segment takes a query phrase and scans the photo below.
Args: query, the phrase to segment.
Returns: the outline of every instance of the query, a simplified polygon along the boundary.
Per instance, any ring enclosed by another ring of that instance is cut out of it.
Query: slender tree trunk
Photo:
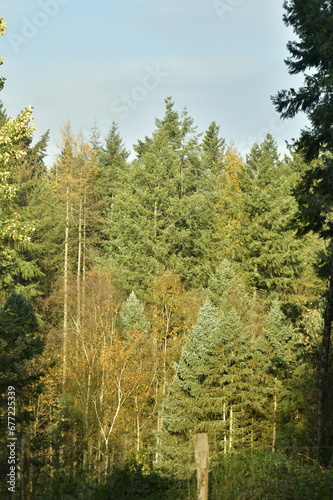
[[[272,439],[272,452],[275,452],[276,446],[276,439],[277,419],[277,377],[275,377],[274,382],[274,386],[273,405],[273,420]]]
[[[159,463],[160,457],[160,451],[161,445],[160,434],[162,430],[163,424],[163,420],[161,414],[163,407],[162,407],[161,411],[158,412],[157,417],[157,428],[156,443],[155,462],[157,464]]]
[[[79,215],[78,238],[78,247],[77,270],[77,300],[76,323],[77,327],[76,344],[76,357],[78,360],[79,350],[79,335],[81,331],[81,280],[82,258],[82,200],[80,200],[79,209]]]
[[[157,204],[157,200],[155,200],[154,205],[154,236],[156,241],[157,235],[157,209],[158,205]]]
[[[224,452],[226,455],[227,451],[227,436],[226,429],[224,429]],[[224,400],[223,407],[223,417],[224,427],[226,424],[226,404]]]
[[[136,420],[135,418],[136,426],[136,448],[137,454],[140,450],[140,441],[141,437],[140,432],[140,418],[138,404],[138,399],[136,395],[134,399],[135,401]]]
[[[87,225],[86,218],[86,202],[87,204],[86,195],[86,185],[85,188],[83,204],[83,221],[82,242],[82,316],[84,315],[85,309],[85,291],[86,271],[86,223]]]
[[[233,406],[231,406],[230,411],[230,417],[229,435],[229,451],[232,449],[233,445],[233,429],[234,425],[233,418]]]
[[[332,267],[327,290],[326,299],[326,305],[324,313],[324,323],[322,341],[319,360],[319,377],[318,384],[317,407],[317,438],[316,443],[319,457],[323,455],[323,449],[325,437],[325,424],[327,408],[327,375],[329,371],[329,358],[331,338],[331,331],[333,316],[333,269]]]
[[[67,358],[68,324],[68,257],[69,235],[69,186],[67,186],[66,195],[66,204],[65,227],[65,238],[64,261],[64,293],[63,316],[63,335],[62,358],[62,383],[63,387],[65,386],[67,373]]]

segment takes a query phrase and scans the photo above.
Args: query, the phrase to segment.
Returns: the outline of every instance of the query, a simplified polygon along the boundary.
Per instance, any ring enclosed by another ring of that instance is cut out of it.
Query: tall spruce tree
[[[122,306],[120,312],[121,323],[123,328],[126,335],[130,335],[131,331],[139,331],[143,333],[147,333],[149,326],[149,322],[145,314],[143,305],[136,296],[133,290]]]
[[[125,147],[122,139],[118,131],[118,127],[114,122],[106,137],[104,147],[99,148],[97,156],[99,165],[97,178],[100,194],[103,200],[105,213],[108,214],[112,206],[112,202],[115,195],[116,186],[118,179],[122,177],[123,171],[125,170],[129,154]]]
[[[185,339],[179,362],[175,363],[175,377],[165,401],[163,409],[165,464],[171,466],[180,473],[186,469],[185,465],[189,460],[192,435],[197,432],[208,432],[211,445],[212,456],[221,451],[226,453],[242,445],[250,444],[251,436],[251,418],[258,396],[252,388],[255,375],[251,359],[253,355],[249,334],[233,309],[222,315],[208,300],[201,308],[197,321]]]
[[[328,243],[324,269],[326,270],[327,288],[322,342],[318,358],[318,393],[317,444],[319,455],[324,449],[324,444],[331,432],[327,425],[327,418],[332,399],[328,391],[328,379],[331,368],[331,328],[333,317],[333,275],[331,205],[330,187],[332,176],[333,129],[332,107],[333,109],[332,88],[333,67],[332,62],[332,48],[333,6],[331,1],[323,0],[292,0],[284,2],[284,23],[293,28],[298,40],[288,42],[289,58],[285,61],[290,74],[304,74],[304,83],[299,89],[281,90],[272,98],[277,110],[283,118],[293,118],[300,112],[304,112],[309,120],[311,127],[301,131],[300,137],[295,144],[298,150],[303,153],[307,160],[315,159],[328,152],[321,164],[312,164],[300,183],[297,196],[300,207],[300,223],[308,230],[318,232]],[[308,70],[309,74],[304,73]]]
[[[17,472],[20,476],[20,483],[16,488],[20,490],[21,498],[31,498],[30,483],[31,461],[30,462],[32,436],[30,423],[33,415],[33,406],[42,392],[42,386],[41,379],[44,373],[40,357],[44,350],[45,341],[39,333],[39,326],[37,317],[30,301],[21,294],[13,293],[8,296],[4,305],[0,310],[0,402],[2,412],[12,416],[12,420],[8,420],[8,427],[14,431],[10,434],[17,438],[16,459]],[[5,450],[8,443],[8,434],[4,436],[2,427],[0,437],[2,446]],[[3,498],[7,498],[6,493],[0,485],[0,493]]]
[[[286,62],[289,73],[293,75],[304,73],[304,84],[298,89],[280,90],[272,99],[276,108],[283,118],[293,118],[300,112],[304,112],[312,126],[302,130],[300,137],[296,142],[296,146],[303,152],[308,160],[317,157],[319,153],[326,150],[332,152],[333,136],[333,105],[332,82],[333,73],[332,58],[333,42],[332,38],[333,16],[333,6],[331,1],[323,0],[288,0],[283,3],[285,12],[283,18],[286,25],[292,27],[297,37],[297,41],[289,41],[287,45],[289,52],[289,56]],[[309,74],[305,73],[309,69]]]
[[[213,258],[210,244],[212,237],[212,204],[211,195],[206,189],[206,173],[202,167],[200,159],[198,138],[192,120],[185,110],[181,116],[174,108],[174,104],[170,98],[166,100],[166,112],[164,118],[156,120],[156,129],[151,138],[139,143],[136,147],[137,157],[119,177],[110,215],[107,249],[109,263],[113,268],[125,287],[136,291],[146,289],[153,276],[166,269],[177,271],[187,284],[200,285],[211,270]]]
[[[277,292],[285,301],[295,290],[296,279],[301,275],[302,267],[302,254],[303,242],[296,237],[296,231],[293,222],[297,208],[297,204],[292,196],[293,178],[293,173],[288,164],[279,160],[276,143],[269,133],[262,144],[255,144],[247,157],[247,178],[243,185],[242,205],[244,220],[238,231],[242,249],[239,256],[244,272],[253,286],[266,293]]]

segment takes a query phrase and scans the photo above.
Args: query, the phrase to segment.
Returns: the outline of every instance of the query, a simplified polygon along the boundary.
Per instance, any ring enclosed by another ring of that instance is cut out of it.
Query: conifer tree
[[[296,230],[293,223],[297,207],[291,191],[293,186],[293,173],[287,164],[279,160],[276,143],[269,133],[261,145],[255,144],[247,158],[248,179],[243,186],[242,208],[245,215],[243,223],[239,230],[239,237],[242,243],[242,252],[240,258],[244,272],[248,277],[250,283],[265,293],[277,292],[280,297],[286,299],[294,290],[294,286],[302,271],[302,254],[303,242],[296,237]]]
[[[122,178],[123,173],[126,168],[129,153],[125,147],[122,139],[118,131],[118,126],[114,123],[113,123],[106,138],[104,147],[99,148],[97,156],[99,165],[97,178],[99,186],[100,195],[105,206],[105,213],[109,214],[115,194],[117,181]]]
[[[132,291],[126,301],[122,306],[120,313],[121,322],[125,332],[129,336],[131,331],[135,330],[139,331],[143,333],[147,333],[149,325],[148,320],[144,312],[144,308],[142,303],[138,299],[133,291]]]
[[[332,74],[331,56],[333,45],[331,33],[333,22],[333,9],[331,1],[323,0],[284,0],[284,11],[283,19],[285,24],[292,27],[298,40],[289,41],[287,45],[289,56],[285,61],[290,75],[296,75],[304,72],[304,84],[298,89],[280,90],[272,99],[276,108],[283,118],[293,118],[300,112],[304,112],[310,122],[310,126],[302,130],[300,138],[295,141],[296,147],[305,154],[307,160],[311,160],[317,157],[323,151],[332,151]],[[309,74],[305,73],[309,69]]]
[[[202,147],[203,151],[202,156],[202,161],[206,168],[210,169],[215,176],[221,175],[222,173],[225,161],[225,140],[219,136],[220,127],[213,121],[208,128],[204,136],[202,143]]]
[[[17,440],[15,459],[16,470],[20,477],[19,487],[22,498],[31,498],[30,485],[31,459],[31,422],[33,414],[33,407],[42,391],[41,379],[44,373],[40,357],[44,350],[45,342],[39,332],[39,326],[37,318],[30,301],[21,294],[11,293],[0,311],[0,402],[3,413],[8,412],[8,403],[11,402],[12,418],[7,425],[14,429],[13,434]],[[8,436],[1,435],[1,444],[5,450],[8,443]],[[3,437],[6,444],[3,444]]]
[[[176,271],[189,284],[199,285],[211,269],[213,257],[210,253],[210,243],[212,236],[212,206],[210,193],[204,190],[206,175],[200,162],[199,145],[192,118],[184,111],[182,115],[177,112],[171,99],[167,99],[165,118],[156,120],[156,128],[152,137],[136,146],[137,157],[126,169],[118,180],[116,191],[109,220],[109,241],[106,246],[110,264],[115,270],[125,287],[136,291],[145,289],[154,275],[167,269]]]
[[[324,443],[331,431],[327,429],[327,419],[332,398],[328,392],[328,379],[331,368],[330,354],[331,346],[331,328],[333,317],[333,285],[332,240],[330,191],[332,164],[332,66],[331,62],[332,44],[332,24],[333,17],[332,2],[324,0],[285,0],[284,5],[284,21],[287,26],[291,26],[298,38],[288,43],[289,57],[286,62],[289,73],[294,74],[304,73],[304,83],[299,89],[281,90],[272,99],[277,110],[283,118],[293,118],[300,112],[304,112],[310,122],[310,127],[303,129],[299,138],[295,142],[296,149],[302,153],[307,161],[316,159],[325,153],[323,164],[313,164],[300,183],[298,191],[298,201],[300,206],[301,224],[311,231],[318,232],[320,236],[328,241],[324,267],[327,281],[326,304],[323,316],[324,322],[321,347],[318,359],[318,394],[317,443],[319,454],[323,449]],[[309,74],[305,73],[309,69]]]
[[[293,411],[297,404],[293,395],[293,390],[296,386],[297,348],[296,334],[293,328],[286,319],[281,310],[279,302],[274,300],[266,320],[268,326],[263,330],[264,341],[266,345],[263,347],[268,361],[267,372],[269,376],[270,394],[270,404],[271,408],[268,408],[268,413],[271,417],[271,442],[272,450],[275,451],[278,439],[278,432],[281,428],[283,422],[289,422],[295,421]]]
[[[175,365],[175,378],[170,387],[170,391],[164,402],[163,420],[164,424],[164,447],[166,451],[165,464],[172,462],[174,468],[181,472],[186,469],[185,465],[189,460],[189,452],[190,440],[195,432],[208,432],[211,443],[212,456],[220,451],[228,452],[237,447],[250,441],[250,424],[251,410],[259,396],[250,389],[254,379],[253,367],[250,363],[252,352],[248,334],[235,312],[231,310],[221,316],[211,302],[207,301],[202,307],[196,323],[185,340],[180,359]]]

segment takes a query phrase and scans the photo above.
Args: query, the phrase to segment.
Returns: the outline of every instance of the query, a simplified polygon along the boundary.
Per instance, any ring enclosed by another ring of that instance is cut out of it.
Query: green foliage
[[[189,450],[192,445],[192,435],[197,432],[208,432],[213,457],[221,448],[227,453],[235,447],[246,446],[258,439],[253,430],[253,421],[263,405],[264,392],[259,385],[256,365],[252,361],[254,357],[254,348],[246,328],[232,308],[223,313],[219,312],[208,300],[201,309],[197,321],[185,340],[180,359],[175,365],[175,379],[169,387],[169,393],[164,402],[163,419],[165,431],[164,440],[164,465],[181,475],[188,473]]]
[[[8,385],[18,390],[20,455],[24,497],[33,483],[33,496],[42,499],[187,499],[196,497],[193,433],[208,432],[211,458],[210,499],[224,498],[332,498],[332,471],[319,467],[299,445],[313,446],[317,415],[324,439],[317,439],[329,464],[332,440],[332,377],[330,345],[333,286],[332,261],[332,138],[332,2],[321,0],[284,1],[286,25],[294,26],[298,41],[289,43],[288,69],[293,75],[309,69],[303,88],[278,93],[273,100],[282,117],[291,117],[303,110],[312,124],[296,143],[301,153],[280,159],[274,139],[269,133],[261,144],[254,144],[245,162],[220,136],[219,126],[213,121],[201,138],[186,109],[179,113],[170,97],[165,100],[165,117],[156,120],[153,134],[137,142],[132,162],[114,122],[102,147],[96,126],[88,145],[80,136],[74,137],[68,124],[64,128],[59,156],[49,171],[44,166],[48,133],[33,145],[32,111],[30,107],[11,119],[0,101],[0,300],[14,290],[0,310],[0,385],[2,406]],[[41,380],[46,368],[62,356],[67,358],[67,379],[61,388],[60,364],[49,374],[47,392]],[[36,303],[41,307],[49,332],[46,351],[34,308],[28,298],[41,294]],[[324,281],[331,272],[331,287],[326,308],[319,306]],[[62,309],[64,313],[64,334],[61,339],[59,321]],[[320,351],[320,332],[324,325],[326,340]],[[109,273],[89,272],[96,264]],[[311,266],[315,261],[320,272],[316,279]],[[0,37],[7,27],[0,17]],[[320,157],[307,166],[304,158]],[[207,299],[194,319],[203,297]],[[174,379],[168,379],[174,362]],[[134,457],[142,463],[128,461]]]
[[[147,333],[149,326],[149,322],[145,314],[143,305],[136,296],[133,290],[122,306],[120,313],[121,322],[125,332],[126,332],[127,336],[131,331],[135,330],[139,331],[143,333]]]
[[[113,123],[109,131],[105,141],[105,146],[102,148],[98,148],[97,156],[99,165],[97,178],[99,194],[103,202],[105,215],[109,213],[115,195],[117,182],[121,180],[127,165],[127,161],[129,154],[125,148],[123,142],[119,133],[117,125]]]
[[[242,248],[240,255],[243,271],[252,285],[266,293],[277,292],[282,299],[293,293],[295,284],[301,275],[304,263],[302,258],[303,242],[296,237],[296,230],[293,223],[297,208],[295,201],[292,196],[293,178],[293,173],[289,166],[278,159],[277,146],[272,136],[268,135],[261,145],[255,144],[247,158],[248,177],[243,186],[242,204],[244,217],[243,223],[239,231]]]
[[[223,455],[221,454],[212,466],[210,476],[210,499],[217,500],[249,499],[247,500],[282,498],[290,500],[301,498],[308,499],[329,500],[333,494],[333,471],[324,469],[310,458],[306,456],[306,449],[304,454],[301,452],[288,455],[282,452],[273,453],[266,451],[247,451],[235,454]]]
[[[108,262],[126,289],[138,291],[146,290],[153,276],[165,270],[173,270],[181,276],[188,286],[197,286],[203,283],[207,274],[211,272],[211,264],[213,259],[211,243],[213,236],[212,216],[213,204],[212,194],[207,188],[207,175],[200,161],[200,149],[192,118],[184,111],[181,116],[174,108],[174,103],[167,98],[165,118],[156,120],[156,128],[151,139],[139,144],[136,148],[137,157],[126,169],[119,171],[109,222],[108,242],[106,246]]]
[[[101,500],[132,500],[136,499],[157,500],[161,499],[170,500],[175,499],[184,500],[188,498],[188,481],[182,481],[169,477],[164,477],[155,472],[143,473],[141,466],[134,462],[126,464],[124,467],[116,469],[105,485],[98,488],[95,498]],[[192,482],[192,491],[195,492],[195,487],[193,479]]]
[[[306,500],[331,500],[333,493],[333,470],[324,469],[306,455],[306,451],[286,454],[282,452],[272,453],[264,450],[227,454],[221,454],[211,464],[209,480],[209,500],[232,500],[236,498],[247,500],[266,500],[280,498],[291,500],[302,498]],[[134,462],[130,462],[121,467],[115,469],[112,475],[108,476],[105,483],[99,485],[88,482],[86,477],[78,475],[74,476],[56,476],[48,484],[48,491],[39,495],[40,500],[50,500],[54,498],[66,500],[189,500],[196,497],[196,479],[195,474],[183,480],[153,472],[144,473],[139,465]],[[44,492],[47,487],[45,483]]]
[[[48,484],[41,482],[41,490],[45,491],[39,496],[40,500],[51,500],[55,498],[59,498],[63,500],[184,500],[188,500],[189,496],[193,498],[196,492],[196,482],[194,477],[184,481],[152,471],[144,472],[138,463],[131,461],[125,464],[121,467],[117,467],[109,477],[101,484],[97,484],[93,482],[89,483],[84,475],[67,476],[61,475],[56,475]]]
[[[284,21],[286,25],[292,27],[297,37],[297,41],[290,41],[287,45],[290,55],[286,62],[289,73],[294,74],[305,73],[304,83],[299,89],[281,90],[272,98],[277,110],[283,118],[293,118],[298,112],[304,112],[309,120],[312,127],[301,131],[300,137],[296,142],[297,148],[305,153],[307,160],[317,157],[322,150],[332,151],[333,127],[332,109],[333,105],[331,87],[332,89],[332,71],[331,58],[333,43],[331,34],[333,23],[333,8],[331,2],[324,0],[289,0],[284,2]],[[309,75],[304,72],[309,69]]]
[[[38,333],[38,323],[37,318],[30,301],[20,294],[12,293],[7,299],[4,306],[0,311],[0,340],[1,344],[0,365],[0,386],[2,394],[9,385],[16,387],[15,389],[24,388],[27,392],[34,382],[38,381],[42,374],[33,364],[33,360],[43,353],[44,347],[44,341]]]

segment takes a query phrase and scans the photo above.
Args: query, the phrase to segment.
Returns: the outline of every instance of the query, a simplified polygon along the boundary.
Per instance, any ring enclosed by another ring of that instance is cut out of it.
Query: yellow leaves
[[[7,27],[7,25],[5,21],[1,16],[0,18],[0,36],[3,36],[5,34]]]
[[[27,153],[19,149],[17,146],[23,139],[32,137],[33,131],[37,128],[33,125],[28,124],[33,120],[32,109],[29,105],[21,114],[16,117],[8,119],[0,129],[0,171],[3,170],[10,160],[20,159]]]

